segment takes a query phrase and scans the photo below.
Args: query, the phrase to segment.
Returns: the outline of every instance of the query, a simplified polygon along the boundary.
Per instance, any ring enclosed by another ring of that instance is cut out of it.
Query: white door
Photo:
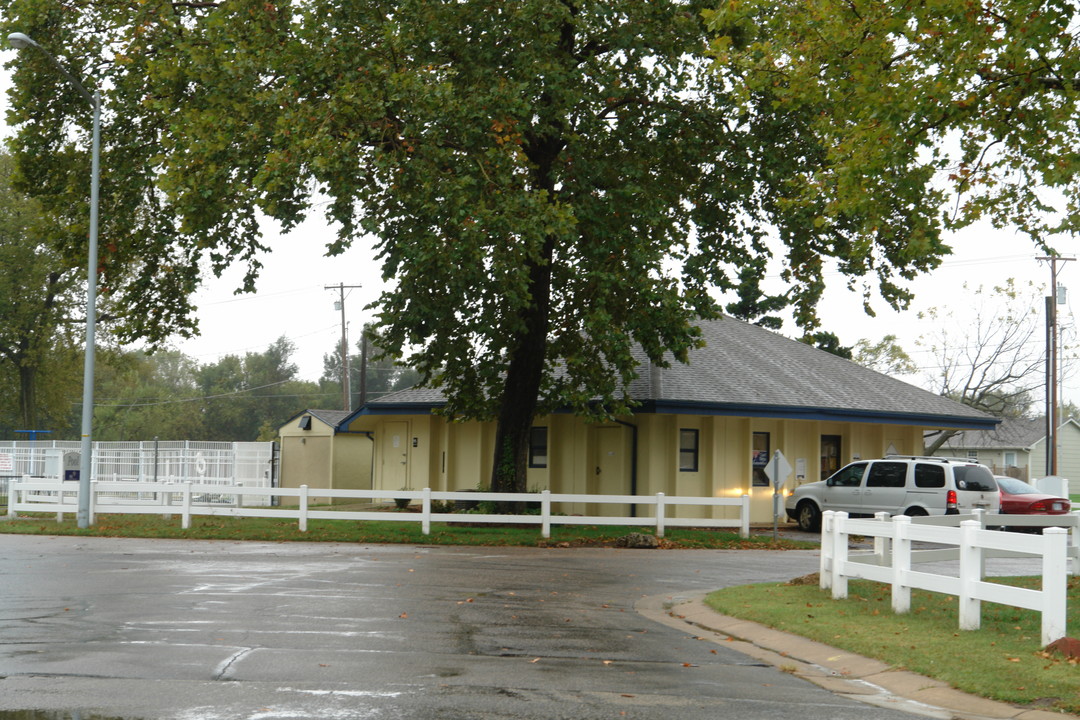
[[[381,485],[383,490],[398,490],[406,487],[409,479],[408,466],[408,423],[401,421],[385,422],[381,445]]]

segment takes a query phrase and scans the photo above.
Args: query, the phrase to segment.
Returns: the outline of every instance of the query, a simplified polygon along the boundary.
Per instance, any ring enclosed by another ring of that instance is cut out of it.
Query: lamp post
[[[9,44],[16,49],[32,47],[42,52],[80,94],[90,103],[93,110],[90,215],[88,246],[88,264],[86,320],[81,435],[81,449],[77,520],[78,528],[89,527],[90,485],[92,466],[92,424],[94,400],[96,301],[97,292],[99,176],[100,172],[100,121],[101,109],[100,92],[96,90],[93,94],[59,62],[57,58],[24,33],[11,33],[8,37]]]

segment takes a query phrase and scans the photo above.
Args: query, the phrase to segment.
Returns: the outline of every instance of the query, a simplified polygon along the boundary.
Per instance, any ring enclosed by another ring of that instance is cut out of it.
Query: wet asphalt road
[[[599,549],[466,548],[207,542],[0,535],[0,710],[61,710],[123,719],[228,720],[456,718],[586,719],[599,718],[697,719],[911,718],[839,697],[725,647],[653,621],[634,611],[635,603],[646,597],[704,591],[732,584],[787,579],[817,570],[816,552],[667,551]]]

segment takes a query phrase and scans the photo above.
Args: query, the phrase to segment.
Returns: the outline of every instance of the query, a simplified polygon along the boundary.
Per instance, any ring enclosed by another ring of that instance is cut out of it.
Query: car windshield
[[[1023,481],[1009,477],[997,477],[996,479],[999,486],[1002,491],[1012,495],[1035,494],[1042,494],[1037,488]]]
[[[998,488],[991,472],[985,467],[981,465],[961,465],[954,468],[957,490],[983,492],[996,492]]]

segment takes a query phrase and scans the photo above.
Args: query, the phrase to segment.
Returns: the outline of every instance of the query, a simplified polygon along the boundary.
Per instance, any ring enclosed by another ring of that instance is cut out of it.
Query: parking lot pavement
[[[4,535],[0,545],[0,710],[47,710],[129,720],[468,718],[593,718],[789,720],[867,718],[867,706],[722,644],[703,642],[698,632],[657,622],[634,610],[640,600],[673,592],[700,593],[731,584],[789,579],[817,569],[817,552],[497,548],[142,540]],[[875,707],[873,717],[888,720],[911,717],[905,710]]]

